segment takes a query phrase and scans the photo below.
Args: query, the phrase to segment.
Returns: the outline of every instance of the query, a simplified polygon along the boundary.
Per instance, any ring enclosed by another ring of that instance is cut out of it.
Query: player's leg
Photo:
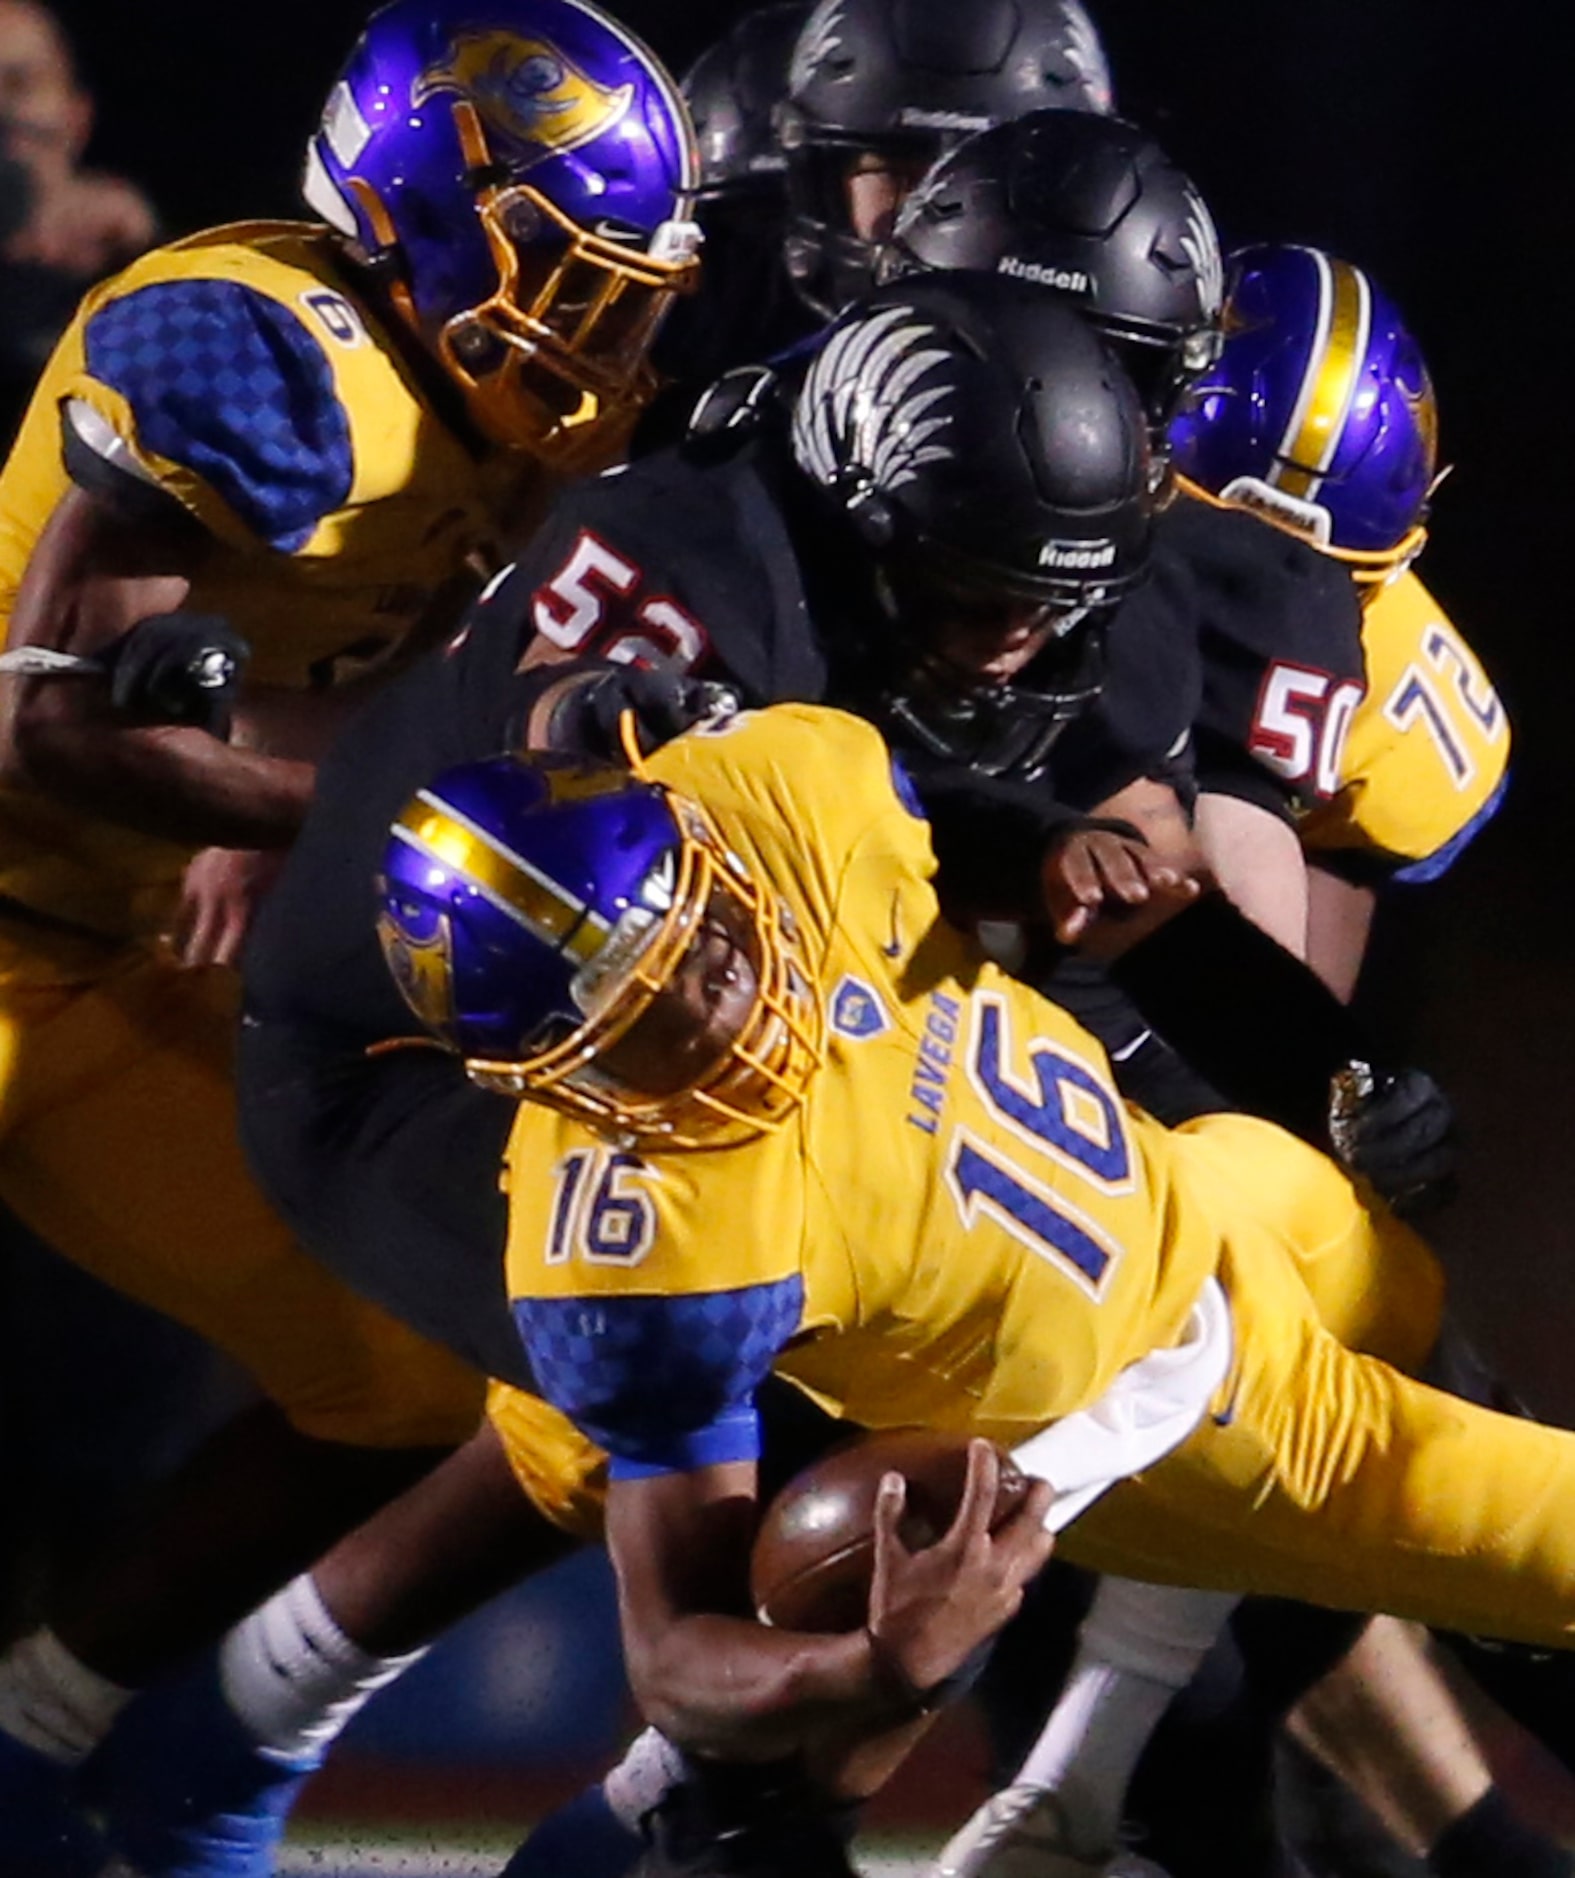
[[[1090,1609],[1079,1630],[1076,1649],[1057,1703],[1013,1777],[947,1842],[935,1866],[936,1878],[1015,1878],[1019,1872],[1051,1871],[1059,1878],[1102,1873],[1116,1860],[1129,1787],[1139,1759],[1175,1695],[1191,1680],[1219,1636],[1237,1601],[1233,1594],[1187,1591],[1107,1575],[1099,1581]]]
[[[194,1675],[139,1702],[94,1771],[109,1788],[115,1839],[136,1846],[141,1870],[266,1870],[303,1781],[362,1702],[404,1668],[438,1631],[508,1583],[562,1554],[565,1528],[581,1534],[599,1522],[601,1458],[562,1418],[536,1398],[500,1388],[491,1395],[491,1425],[381,1516],[351,1534],[243,1622]],[[260,1176],[301,1234],[351,1284],[371,1290],[431,1335],[502,1364],[524,1367],[500,1277],[506,1216],[497,1181],[513,1107],[476,1089],[430,1053],[369,1060],[353,1039],[249,1022],[243,1033],[241,1088],[247,1145]],[[180,1744],[196,1734],[202,1747],[180,1793],[170,1790],[167,1768],[195,1760]]]
[[[1486,1795],[1493,1777],[1457,1707],[1426,1655],[1426,1635],[1392,1619],[1375,1619],[1341,1665],[1302,1700],[1294,1716],[1293,1736],[1359,1793],[1400,1842],[1414,1854],[1423,1855],[1450,1824]]]
[[[108,1814],[110,1844],[143,1878],[220,1872],[231,1878],[267,1872],[298,1794],[343,1730],[369,1699],[415,1662],[442,1631],[512,1584],[560,1559],[598,1529],[605,1459],[544,1402],[495,1389],[487,1428],[406,1494],[391,1502],[230,1632],[217,1652],[180,1680],[150,1692],[130,1708],[89,1773]]]
[[[1575,1434],[1504,1416],[1448,1397],[1344,1346],[1322,1326],[1286,1248],[1244,1224],[1227,1238],[1219,1272],[1230,1297],[1237,1338],[1237,1363],[1216,1410],[1181,1447],[1141,1477],[1120,1483],[1066,1534],[1062,1549],[1079,1562],[1138,1573],[1151,1580],[1281,1596],[1343,1609],[1385,1609],[1423,1622],[1562,1651],[1575,1646]]]
[[[464,1364],[353,1297],[299,1251],[265,1205],[240,1160],[229,1075],[234,990],[223,974],[183,975],[146,961],[72,993],[10,987],[5,998],[6,1132],[0,1147],[0,1190],[35,1232],[111,1284],[198,1330],[247,1368],[273,1401],[219,1434],[135,1528],[84,1560],[45,1631],[0,1660],[0,1729],[56,1769],[81,1761],[103,1735],[132,1687],[178,1655],[205,1643],[476,1428],[483,1384]],[[26,1813],[22,1793],[3,1790],[7,1830]]]
[[[948,1845],[941,1868],[972,1876],[1002,1870],[1015,1832],[1033,1829],[1034,1810],[1053,1819],[1070,1852],[1095,1868],[1114,1846],[1133,1770],[1172,1699],[1192,1680],[1229,1618],[1235,1600],[1164,1584],[1102,1584],[1058,1702],[1015,1778],[1016,1797],[985,1809]],[[1289,1282],[1295,1309],[1311,1323],[1330,1321],[1352,1345],[1410,1367],[1420,1365],[1436,1334],[1443,1292],[1438,1267],[1421,1241],[1386,1214],[1367,1211],[1343,1171],[1287,1133],[1253,1118],[1225,1113],[1180,1129],[1197,1198],[1226,1218],[1260,1220],[1270,1241],[1297,1248]]]

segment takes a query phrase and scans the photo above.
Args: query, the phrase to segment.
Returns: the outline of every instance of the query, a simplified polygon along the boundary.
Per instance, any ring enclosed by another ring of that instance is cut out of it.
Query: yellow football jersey
[[[1331,800],[1316,806],[1299,827],[1309,855],[1356,852],[1399,866],[1400,879],[1427,880],[1443,871],[1499,805],[1506,777],[1511,737],[1506,712],[1481,664],[1416,575],[1409,571],[1374,596],[1363,612],[1363,645],[1367,670],[1367,692],[1353,715],[1341,765],[1341,786]]]
[[[705,802],[728,842],[790,908],[827,1001],[827,1060],[790,1125],[738,1147],[645,1157],[609,1146],[564,1115],[524,1104],[510,1144],[510,1292],[543,1389],[610,1449],[619,1467],[696,1465],[750,1443],[749,1393],[772,1361],[839,1411],[870,1426],[915,1422],[975,1428],[1009,1444],[1097,1396],[1136,1355],[1176,1339],[1218,1254],[1209,1211],[1178,1196],[1187,1176],[1171,1135],[1119,1102],[1100,1047],[1073,1019],[1002,974],[939,918],[927,825],[893,795],[891,759],[876,731],[858,720],[809,707],[783,707],[668,746],[649,765],[660,780]]]
[[[71,404],[96,433],[197,517],[214,541],[186,604],[227,617],[252,644],[251,679],[266,686],[316,687],[388,656],[454,578],[498,560],[504,523],[525,526],[550,495],[541,471],[519,454],[478,455],[439,415],[407,356],[343,275],[329,231],[308,224],[258,223],[215,229],[152,252],[88,295],[45,371],[0,482],[0,615],[7,619],[42,528],[69,485],[62,453],[62,407]],[[161,931],[188,849],[142,836],[21,792],[0,791],[0,892],[43,912],[119,937]]]
[[[791,1125],[738,1146],[642,1154],[601,1140],[564,1115],[525,1103],[510,1138],[508,1280],[516,1319],[543,1393],[610,1452],[614,1481],[753,1458],[760,1448],[753,1391],[772,1367],[859,1423],[963,1428],[1013,1445],[1095,1400],[1127,1365],[1177,1343],[1204,1282],[1216,1277],[1230,1305],[1233,1351],[1228,1377],[1181,1446],[1110,1488],[1062,1537],[1068,1557],[1126,1575],[1397,1613],[1460,1629],[1570,1648],[1575,1436],[1482,1410],[1410,1380],[1436,1333],[1442,1287],[1425,1245],[1359,1193],[1335,1164],[1266,1122],[1214,1115],[1173,1134],[1117,1102],[1099,1046],[1066,1015],[999,974],[938,918],[925,830],[893,797],[889,760],[873,729],[830,712],[780,706],[716,736],[690,735],[651,760],[659,778],[705,802],[726,840],[791,909],[827,1003],[828,1054]]]

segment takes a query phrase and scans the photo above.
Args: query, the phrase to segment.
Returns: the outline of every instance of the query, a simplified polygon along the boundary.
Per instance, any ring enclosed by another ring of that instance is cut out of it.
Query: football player
[[[1510,736],[1507,714],[1478,658],[1416,574],[1438,475],[1435,398],[1421,351],[1399,311],[1377,282],[1339,257],[1307,247],[1259,245],[1230,257],[1230,340],[1172,433],[1181,490],[1204,499],[1228,501],[1292,531],[1348,565],[1363,597],[1362,638],[1368,688],[1354,712],[1333,798],[1299,806],[1297,831],[1307,863],[1304,952],[1342,997],[1353,992],[1376,902],[1385,886],[1423,884],[1442,875],[1497,810],[1506,789]],[[1457,1708],[1400,1627],[1379,1623],[1359,1641],[1349,1665],[1313,1704],[1315,1715],[1338,1705],[1339,1724],[1319,1729],[1320,1744],[1406,1841],[1452,1872],[1563,1874],[1575,1869],[1571,1855],[1501,1817],[1507,1810]]]
[[[1040,107],[1099,112],[1111,109],[1109,74],[1099,38],[1079,0],[987,0],[963,10],[936,0],[827,0],[812,7],[784,2],[749,13],[697,62],[684,81],[700,145],[702,184],[697,214],[707,239],[704,291],[677,308],[658,346],[657,361],[674,381],[641,429],[640,444],[677,441],[698,395],[725,371],[765,359],[789,360],[812,348],[827,318],[873,284],[875,256],[903,196],[930,163],[969,132]]]
[[[807,306],[827,319],[874,284],[877,256],[903,200],[931,164],[964,136],[1045,107],[1107,114],[1112,108],[1111,82],[1102,44],[1079,0],[1034,0],[946,9],[930,0],[819,0],[799,35],[792,58],[787,95],[777,114],[777,135],[786,157],[789,210],[786,251],[787,271]]]
[[[370,872],[385,822],[426,770],[517,742],[612,749],[617,715],[631,705],[658,735],[682,719],[693,680],[722,681],[746,700],[818,695],[826,685],[825,649],[811,630],[899,634],[888,699],[923,742],[963,737],[970,756],[1062,761],[1074,804],[1094,805],[1168,761],[1190,707],[1147,644],[1166,642],[1166,612],[1131,615],[1134,657],[1110,657],[1128,695],[1117,715],[1076,716],[1089,699],[1083,638],[1143,570],[1152,497],[1144,415],[1130,386],[1081,321],[1017,282],[963,277],[892,288],[848,317],[799,399],[797,449],[775,424],[736,425],[571,492],[517,568],[493,588],[449,649],[366,714],[326,766],[315,813],[260,927],[251,957],[242,1071],[251,1151],[285,1217],[352,1282],[503,1378],[524,1381],[501,1300],[496,1196],[485,1166],[506,1114],[481,1110],[442,1058],[418,1049],[366,1059],[365,1046],[401,1029],[372,939]],[[493,1493],[507,1531],[519,1499],[506,1464],[562,1480],[565,1524],[594,1504],[576,1451],[525,1396],[494,1396],[492,1429],[426,1491],[385,1512],[224,1645],[227,1728],[212,1690],[205,1741],[248,1744],[204,1791],[273,1785],[275,1823],[334,1729],[325,1711],[348,1700],[347,1652],[390,1658],[410,1650],[501,1568],[491,1539],[471,1581],[434,1597],[431,1580],[457,1567],[455,1505],[467,1504],[467,1539],[486,1536],[471,1495]],[[945,801],[933,757],[927,778],[956,895],[1038,900],[1042,852],[1053,845],[1063,935],[1075,938],[1112,875],[1137,898],[1174,871],[1113,828],[1080,828],[1043,788],[968,776],[960,801]],[[155,1870],[171,1840],[146,1799],[138,1862]],[[928,682],[941,655],[954,678],[950,694]],[[639,1842],[609,1829],[625,1865]],[[668,669],[637,665],[666,651]]]
[[[627,31],[583,0],[397,0],[373,18],[352,52],[309,147],[304,191],[316,221],[219,228],[155,251],[91,293],[45,371],[0,483],[0,595],[9,645],[0,719],[0,999],[5,1087],[0,1184],[6,1203],[64,1255],[192,1327],[239,1360],[268,1398],[186,1475],[186,1491],[135,1544],[117,1545],[0,1666],[0,1862],[70,1864],[48,1810],[135,1685],[230,1622],[340,1531],[476,1429],[482,1376],[336,1284],[293,1243],[246,1173],[235,1134],[230,1068],[238,981],[223,967],[309,798],[323,738],[386,667],[441,631],[566,475],[614,460],[653,381],[645,356],[666,308],[696,275],[692,132],[672,79]],[[197,724],[156,723],[121,707],[152,627],[203,634],[217,621],[253,653],[228,741]]]
[[[1508,737],[1503,710],[1476,661],[1409,569],[1422,544],[1435,470],[1436,414],[1421,352],[1390,300],[1359,269],[1313,249],[1256,248],[1234,257],[1227,345],[1171,431],[1185,496],[1254,513],[1351,568],[1361,590],[1364,653],[1377,687],[1357,701],[1334,792],[1320,802],[1281,796],[1308,853],[1305,869],[1254,864],[1265,848],[1242,810],[1273,803],[1279,787],[1264,770],[1290,778],[1297,766],[1289,718],[1239,650],[1208,664],[1200,726],[1200,828],[1234,895],[1346,996],[1355,984],[1376,885],[1385,878],[1430,879],[1443,870],[1491,814],[1502,792]],[[1211,1633],[1207,1620],[1189,1626],[1172,1596],[1153,1606],[1143,1586],[1102,1589],[1062,1707],[1016,1778],[947,1849],[945,1872],[1006,1878],[1016,1859],[1043,1855],[1051,1829],[1086,1849],[1111,1844],[1136,1747]],[[1358,1651],[1373,1686],[1387,1691],[1382,1716],[1384,1765],[1408,1763],[1412,1812],[1397,1815],[1405,1836],[1456,1871],[1561,1873],[1569,1856],[1509,1817],[1480,1756],[1461,1750],[1468,1737],[1448,1693],[1396,1630],[1384,1628]],[[1317,1663],[1341,1652],[1338,1626],[1319,1651],[1316,1622],[1292,1660]],[[1272,1677],[1281,1707],[1293,1699],[1296,1682]],[[1090,1850],[1075,1869],[1100,1869],[1097,1851]],[[1284,1656],[1290,1647],[1283,1633],[1265,1641]],[[1472,1662],[1492,1682],[1491,1656]],[[1315,666],[1299,682],[1323,683]]]
[[[1362,597],[1362,642],[1368,686],[1351,715],[1332,795],[1299,804],[1298,831],[1310,866],[1304,949],[1322,976],[1344,997],[1353,991],[1379,887],[1438,879],[1496,812],[1506,788],[1510,735],[1506,712],[1481,664],[1415,571],[1425,541],[1429,500],[1438,479],[1436,403],[1422,352],[1391,298],[1362,270],[1323,251],[1301,246],[1257,246],[1232,255],[1227,344],[1170,431],[1179,488],[1190,497],[1251,512],[1348,567]],[[1265,715],[1255,727],[1256,754],[1269,768],[1288,769],[1289,751]]]
[[[930,1424],[987,1431],[1063,1490],[1075,1476],[1027,1444],[1062,1411],[1084,1408],[1149,1349],[1195,1358],[1228,1322],[1228,1355],[1195,1400],[1183,1445],[1088,1505],[1061,1543],[1080,1558],[1161,1578],[1391,1609],[1566,1648],[1569,1525],[1557,1505],[1575,1459],[1570,1436],[1490,1414],[1406,1380],[1436,1328],[1420,1242],[1384,1214],[1367,1212],[1333,1165],[1254,1119],[1219,1115],[1172,1134],[1118,1103],[1096,1044],[1062,1012],[994,970],[939,918],[926,830],[893,786],[889,754],[864,725],[795,709],[746,718],[677,741],[650,761],[671,817],[654,835],[636,782],[503,760],[439,777],[407,806],[389,853],[385,916],[397,973],[429,1013],[434,981],[449,988],[441,1036],[487,1085],[525,1096],[511,1135],[509,1278],[515,1318],[540,1384],[612,1452],[608,1515],[632,1673],[643,1707],[670,1735],[705,1751],[813,1749],[835,1702],[852,1734],[894,1720],[893,1681],[907,1680],[913,1716],[958,1663],[887,1633],[878,1594],[865,1635],[809,1641],[747,1623],[721,1558],[745,1559],[720,1503],[751,1494],[758,1443],[753,1390],[772,1367],[864,1425]],[[1481,1446],[1480,1498],[1451,1492],[1460,1459]],[[407,951],[437,969],[413,979]]]
[[[749,696],[813,695],[825,682],[793,544],[814,545],[820,568],[861,549],[808,476],[776,437],[770,472],[750,452],[706,465],[657,461],[581,486],[542,545],[476,609],[446,652],[393,684],[359,721],[380,728],[329,760],[320,784],[342,815],[371,822],[375,839],[422,772],[451,754],[483,754],[509,741],[512,722],[534,698],[535,736],[605,738],[629,701],[656,721],[684,689],[670,672],[638,670],[628,654],[678,644]],[[455,1185],[456,1156],[497,1152],[471,1110],[409,1081],[448,1067],[425,1051],[385,1065],[371,1087],[397,1116],[453,1133],[433,1156],[337,1154],[365,1092],[346,1071],[345,1038],[354,1029],[353,1067],[392,1021],[364,877],[312,849],[286,875],[313,884],[270,901],[257,940],[242,1056],[254,1091],[249,1143],[288,1222],[386,1307],[485,1371],[519,1375],[503,1304],[491,1178]],[[355,1602],[367,1571],[313,1574],[274,1598],[225,1648],[221,1674],[163,1707],[155,1693],[130,1708],[93,1773],[114,1791],[115,1846],[141,1872],[188,1868],[193,1861],[265,1871],[293,1795],[357,1699],[469,1597],[562,1550],[595,1514],[598,1456],[554,1411],[517,1394],[499,1418],[516,1458],[511,1474],[494,1432],[466,1455],[503,1504],[502,1539],[471,1572],[386,1619]],[[965,319],[980,344],[995,316],[1017,309],[1008,351],[953,396],[1048,450],[1067,398],[1089,416],[1036,474],[1036,457],[987,463],[995,498],[959,509],[943,538],[966,566],[970,534],[1010,519],[1013,564],[995,565],[995,535],[977,541],[976,606],[992,591],[1038,641],[1052,636],[1056,620],[1141,574],[1150,501],[1144,426],[1131,389],[1075,318],[1029,320],[1022,288],[988,281],[930,316],[952,373],[969,359],[950,323]],[[676,579],[660,593],[637,589],[614,558],[649,520]],[[452,1500],[422,1538],[383,1548],[383,1569],[429,1564],[435,1539],[450,1567],[459,1548]],[[1037,561],[1046,534],[1074,540],[1092,530],[1113,552],[1057,573]],[[960,457],[925,457],[925,485],[958,488]],[[368,1021],[352,1025],[369,946],[376,997]],[[791,533],[766,474],[798,484]],[[541,630],[542,615],[585,613],[579,633]],[[393,792],[372,788],[367,764],[397,767]],[[446,1227],[443,1209],[457,1190],[473,1210]],[[249,1734],[223,1723],[239,1688]],[[757,596],[775,583],[781,614],[763,614]],[[516,1474],[535,1478],[536,1508],[521,1498]],[[602,551],[580,545],[583,526],[605,533]],[[691,638],[701,604],[716,638]],[[324,837],[337,852],[348,830],[330,819]],[[1076,506],[1092,485],[1103,503],[1086,515]],[[971,427],[956,440],[963,453],[982,435]],[[325,893],[342,909],[337,923],[325,917]],[[196,1821],[193,1791],[214,1800]],[[385,1205],[372,1188],[392,1178]],[[1025,387],[1044,380],[1042,404]]]

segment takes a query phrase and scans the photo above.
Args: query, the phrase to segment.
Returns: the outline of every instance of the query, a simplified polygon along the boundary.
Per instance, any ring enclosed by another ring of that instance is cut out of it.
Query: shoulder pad
[[[145,451],[189,471],[210,487],[257,537],[285,553],[302,548],[324,516],[345,504],[353,482],[353,454],[348,423],[324,349],[286,305],[239,281],[199,277],[154,283],[103,303],[84,331],[88,373],[124,398]]]

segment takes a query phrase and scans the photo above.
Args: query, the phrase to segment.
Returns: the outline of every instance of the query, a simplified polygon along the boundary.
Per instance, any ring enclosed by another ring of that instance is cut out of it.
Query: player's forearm
[[[195,846],[266,848],[286,845],[295,837],[310,801],[315,775],[313,764],[232,747],[204,732],[188,727],[131,728],[115,724],[105,716],[61,713],[32,715],[19,729],[15,780],[61,803],[136,831]]]
[[[1217,892],[1181,913],[1119,961],[1113,973],[1150,1022],[1194,1069],[1238,1106],[1276,1121],[1321,1148],[1328,1148],[1330,1077],[1352,1059],[1374,1060],[1366,1032],[1314,973]]]
[[[772,1629],[750,1619],[697,1613],[676,1619],[646,1644],[625,1635],[632,1688],[644,1714],[663,1732],[689,1750],[751,1760],[767,1760],[812,1749],[832,1727],[841,1743],[886,1732],[902,1717],[898,1697],[876,1663],[867,1633],[818,1636]]]
[[[322,760],[348,720],[386,685],[390,674],[383,669],[323,690],[306,691],[281,687],[250,686],[235,707],[230,743],[236,749],[313,766]]]

